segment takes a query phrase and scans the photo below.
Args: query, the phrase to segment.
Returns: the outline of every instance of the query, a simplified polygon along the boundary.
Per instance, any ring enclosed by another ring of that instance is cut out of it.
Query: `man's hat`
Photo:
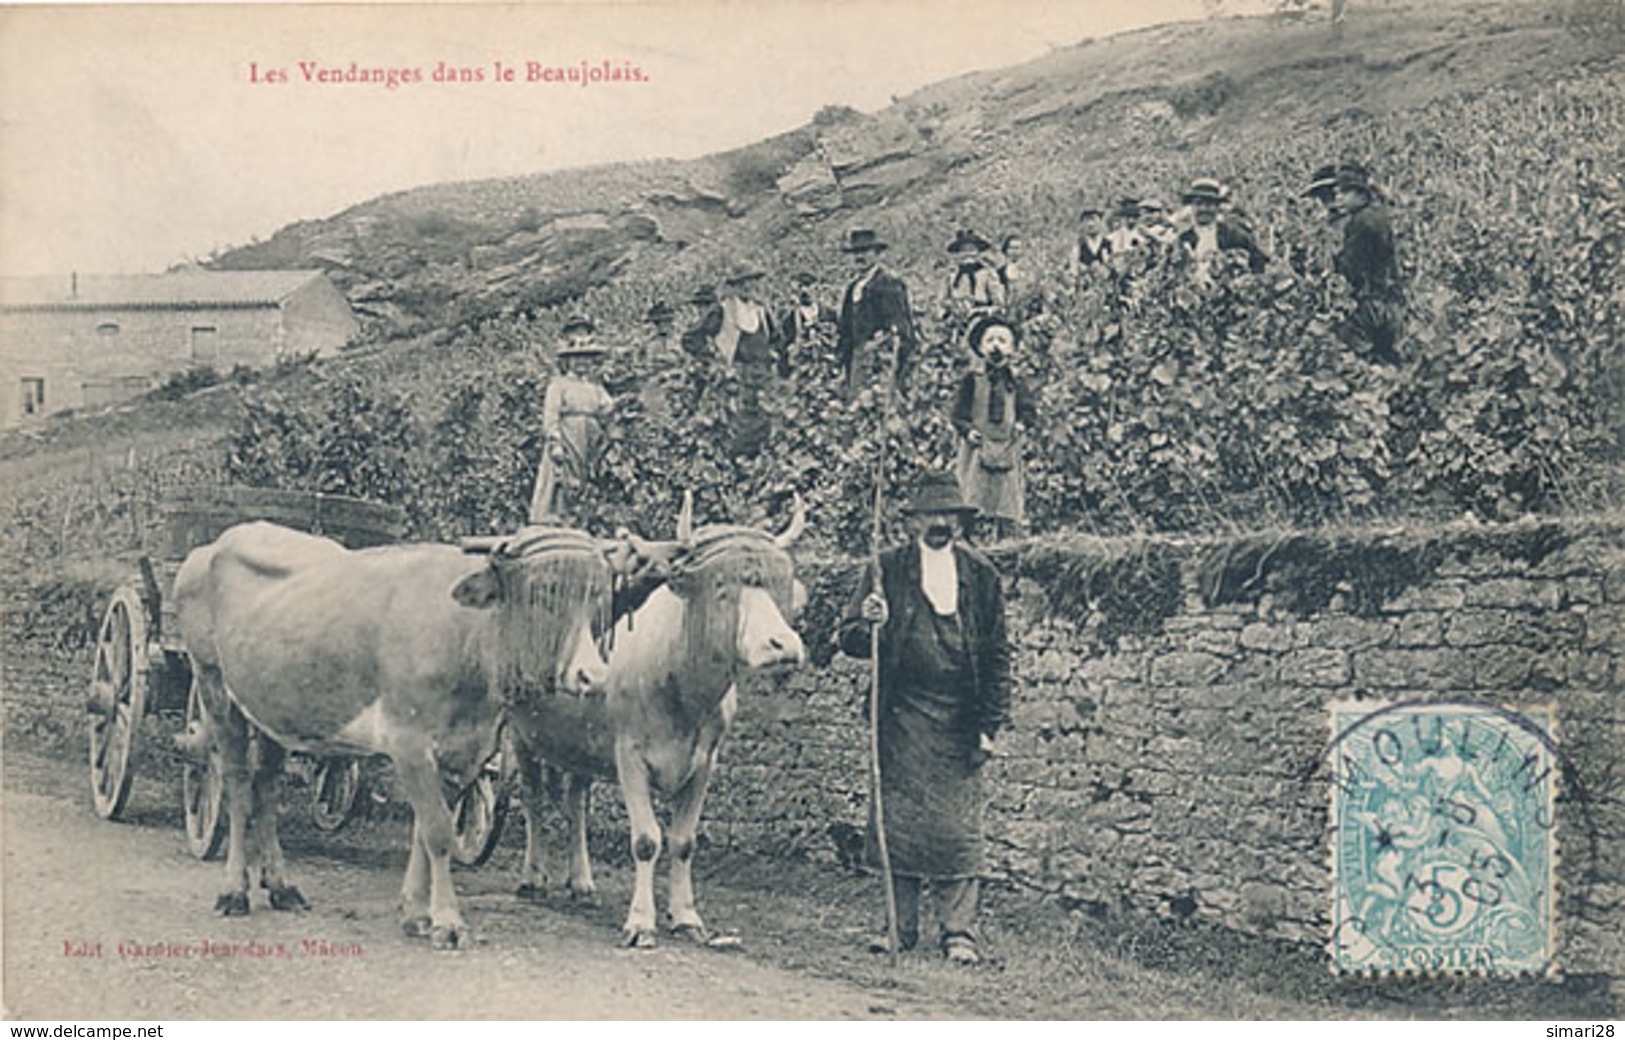
[[[849,231],[843,250],[850,253],[875,252],[882,251],[890,247],[882,240],[874,229],[868,228],[859,228]]]
[[[901,507],[904,514],[943,513],[975,514],[978,509],[964,501],[957,481],[953,474],[945,471],[931,471],[924,475],[910,499]]]
[[[1021,338],[1020,328],[1015,322],[999,314],[986,314],[977,318],[968,328],[966,334],[966,341],[971,350],[980,357],[982,353],[981,342],[987,331],[994,327],[1003,326],[1011,331],[1015,344],[1019,345]]]
[[[1334,193],[1337,182],[1337,166],[1330,164],[1318,167],[1314,172],[1309,184],[1302,193],[1302,197],[1313,198],[1323,201],[1330,201]]]
[[[1372,184],[1369,171],[1361,164],[1353,162],[1345,162],[1339,166],[1336,172],[1336,188],[1344,190],[1357,190],[1370,195],[1374,194],[1375,190]]]
[[[809,271],[801,271],[796,274],[795,281],[798,285],[805,286],[813,285],[818,283],[818,277]]]
[[[741,262],[733,266],[724,279],[725,285],[740,285],[765,277],[765,272],[750,264]]]
[[[689,300],[690,305],[705,307],[716,304],[718,300],[714,287],[709,285],[701,285],[695,289]]]
[[[983,251],[991,248],[991,244],[975,232],[968,229],[960,229],[957,233],[955,238],[947,247],[948,253],[956,253],[968,251]]]
[[[1131,197],[1125,197],[1119,200],[1116,209],[1116,215],[1123,217],[1138,217],[1141,210],[1141,204],[1139,199]]]
[[[560,358],[579,356],[601,356],[608,352],[605,348],[593,341],[578,343],[565,342],[555,350],[555,357]],[[584,332],[589,335],[596,333],[596,327],[590,318],[583,315],[573,315],[565,321],[561,329],[561,335],[568,337],[573,333]]]
[[[591,334],[596,332],[596,325],[590,318],[582,314],[573,314],[565,320],[560,330],[561,334],[567,336],[574,332],[582,331]]]
[[[1156,197],[1149,197],[1139,202],[1139,208],[1141,213],[1167,213],[1167,208],[1166,204]]]
[[[1102,208],[1093,204],[1087,204],[1079,211],[1079,220],[1089,216],[1102,216],[1103,212]]]
[[[1217,179],[1209,178],[1196,178],[1191,184],[1183,196],[1183,200],[1188,203],[1207,201],[1218,203],[1224,201],[1225,191],[1223,185]]]
[[[674,317],[674,310],[665,300],[660,300],[652,304],[646,315],[646,321],[652,324],[659,324],[671,321]]]

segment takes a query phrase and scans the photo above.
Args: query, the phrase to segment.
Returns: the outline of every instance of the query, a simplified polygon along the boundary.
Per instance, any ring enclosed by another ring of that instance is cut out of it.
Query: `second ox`
[[[695,904],[691,871],[698,823],[717,751],[737,711],[737,682],[747,671],[793,667],[806,659],[802,641],[789,622],[805,598],[787,548],[805,527],[805,512],[798,497],[790,527],[778,537],[750,526],[714,525],[693,531],[691,505],[685,504],[677,535],[687,554],[642,605],[616,623],[608,656],[609,673],[604,696],[536,698],[510,718],[519,755],[527,839],[520,896],[535,898],[542,892],[539,815],[542,805],[543,765],[569,774],[565,809],[571,832],[567,886],[576,897],[595,897],[587,845],[587,802],[592,778],[618,778],[629,819],[636,878],[622,937],[629,946],[653,946],[656,935],[654,872],[663,837],[652,801],[656,789],[670,799],[668,915],[672,930],[703,940],[707,934]]]

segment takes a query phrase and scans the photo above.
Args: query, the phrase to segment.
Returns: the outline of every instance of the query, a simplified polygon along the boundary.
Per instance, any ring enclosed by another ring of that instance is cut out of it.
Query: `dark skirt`
[[[980,876],[984,869],[983,804],[979,767],[972,764],[977,738],[959,723],[953,706],[961,699],[933,691],[901,689],[890,695],[881,734],[882,796],[885,828],[893,873],[897,875],[936,878],[967,878]],[[879,864],[871,817],[870,863]]]

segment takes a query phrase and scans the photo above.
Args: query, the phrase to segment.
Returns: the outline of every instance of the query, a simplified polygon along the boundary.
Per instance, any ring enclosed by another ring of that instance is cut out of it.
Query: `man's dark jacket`
[[[955,543],[954,551],[959,583],[957,613],[962,623],[975,680],[961,720],[973,744],[976,734],[996,735],[1009,721],[1011,678],[1003,591],[999,574],[990,561],[975,549]],[[889,619],[880,632],[880,686],[882,702],[909,665],[890,635],[907,629],[915,612],[932,610],[921,585],[920,550],[915,542],[882,553],[883,592],[889,608]],[[861,603],[873,587],[872,575],[866,573],[845,613],[839,635],[842,650],[850,656],[866,658],[870,655],[870,625],[861,619]]]
[[[1394,300],[1402,297],[1401,273],[1399,267],[1392,224],[1385,207],[1372,203],[1360,208],[1348,217],[1344,232],[1344,240],[1335,262],[1337,271],[1348,281],[1357,300],[1373,299]]]
[[[855,351],[876,333],[895,327],[899,336],[897,361],[900,385],[905,382],[912,356],[919,340],[906,284],[882,268],[866,284],[862,297],[857,303],[853,302],[854,290],[861,278],[852,280],[844,293],[838,319],[836,354],[844,376],[849,378]]]

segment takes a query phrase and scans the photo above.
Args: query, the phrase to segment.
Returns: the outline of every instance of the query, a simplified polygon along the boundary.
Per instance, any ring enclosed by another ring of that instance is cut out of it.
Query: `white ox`
[[[239,525],[187,557],[174,584],[179,621],[205,711],[204,736],[222,751],[229,824],[226,883],[215,910],[226,916],[248,914],[251,876],[257,867],[274,909],[304,909],[305,899],[287,879],[276,831],[278,785],[285,748],[320,754],[388,754],[414,814],[412,846],[401,894],[401,924],[409,936],[428,935],[437,948],[467,946],[472,938],[459,911],[449,868],[454,829],[441,778],[471,780],[491,753],[504,706],[533,689],[582,695],[602,685],[606,672],[593,638],[593,620],[606,621],[611,576],[603,545],[577,532],[531,528],[480,557],[448,545],[414,544],[350,551],[326,539],[263,522]]]
[[[736,682],[743,671],[796,666],[806,658],[801,639],[788,622],[805,597],[786,549],[805,527],[805,514],[798,497],[790,527],[776,538],[752,527],[711,526],[694,533],[687,502],[677,533],[688,554],[674,568],[668,581],[616,625],[608,655],[609,677],[605,696],[536,698],[511,717],[520,770],[527,839],[519,896],[539,899],[545,886],[540,854],[543,765],[570,774],[564,807],[571,831],[567,887],[575,898],[595,899],[587,842],[588,795],[593,778],[618,779],[629,818],[636,877],[622,938],[630,946],[654,946],[656,933],[654,873],[663,835],[652,804],[655,788],[670,798],[668,918],[673,931],[703,940],[707,935],[693,898],[692,865],[698,823],[716,753],[737,711]]]

